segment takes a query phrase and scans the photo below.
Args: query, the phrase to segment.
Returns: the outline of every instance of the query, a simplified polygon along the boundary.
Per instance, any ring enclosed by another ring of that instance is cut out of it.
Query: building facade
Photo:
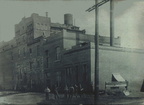
[[[73,25],[73,19],[71,14],[64,14],[64,24],[52,23],[50,18],[46,15],[47,16],[40,16],[34,13],[30,17],[26,18],[24,17],[19,23],[15,25],[15,37],[11,41],[5,42],[1,42],[0,47],[0,78],[0,88],[3,89],[26,90],[29,91],[42,91],[48,85],[51,89],[55,83],[58,87],[63,87],[66,85],[70,86],[76,84],[80,83],[84,88],[88,88],[88,84],[94,83],[94,56],[95,58],[94,49],[94,35],[86,34],[86,30],[80,30],[80,28]],[[109,46],[110,41],[110,37],[99,36],[100,46],[100,88],[102,89],[104,88],[104,84],[108,79],[110,82],[111,74],[115,72],[121,73],[129,82],[136,68],[134,65],[135,61],[140,61],[141,61],[144,56],[143,50],[129,49],[125,49],[120,47],[120,37],[115,38],[114,42],[115,46]],[[139,81],[141,82],[143,77],[138,77],[140,78],[134,80],[130,82],[130,86],[135,81]],[[142,70],[144,67],[142,64],[138,64],[140,68],[141,73],[144,74]],[[131,60],[131,56],[134,60],[129,63],[127,57]],[[140,82],[137,86],[139,87],[141,83]]]

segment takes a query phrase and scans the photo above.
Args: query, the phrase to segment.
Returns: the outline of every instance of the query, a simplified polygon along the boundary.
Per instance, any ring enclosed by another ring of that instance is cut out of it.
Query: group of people
[[[55,99],[59,98],[58,90],[58,86],[57,88],[55,84],[52,91],[51,91],[49,87],[46,87],[46,89],[44,91],[46,95],[46,100],[50,100],[49,99],[50,92],[54,93],[54,95]]]
[[[75,95],[77,98],[79,94],[80,98],[81,97],[83,93],[84,89],[82,87],[80,83],[77,87],[76,83],[74,86],[70,86],[69,89],[67,85],[65,86],[64,91],[65,98],[71,98]]]
[[[77,84],[73,85],[72,84],[69,88],[66,84],[63,91],[64,95],[64,98],[68,98],[69,99],[73,98],[74,94],[76,98],[77,97],[79,96],[80,98],[84,92],[84,90],[81,85],[82,84],[76,85]],[[51,90],[50,89],[48,86],[45,90],[46,96],[46,100],[50,99],[49,98],[49,96],[50,92],[54,94],[55,99],[58,99],[59,97],[59,95],[58,88],[55,84]]]

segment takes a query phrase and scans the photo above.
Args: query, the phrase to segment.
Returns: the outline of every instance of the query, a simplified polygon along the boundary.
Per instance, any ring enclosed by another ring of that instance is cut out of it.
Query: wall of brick
[[[90,52],[89,45],[84,45],[86,46],[80,46],[76,48],[76,47],[70,50],[69,50],[64,53],[64,64],[65,72],[67,68],[71,68],[71,72],[72,78],[70,77],[65,76],[67,77],[67,80],[65,81],[69,87],[70,86],[75,84],[79,84],[79,83],[85,88],[87,87],[89,83],[91,83],[90,75],[91,77],[90,70]],[[67,75],[66,72],[63,74]],[[84,67],[85,64],[85,69]],[[86,72],[86,77],[85,75]]]

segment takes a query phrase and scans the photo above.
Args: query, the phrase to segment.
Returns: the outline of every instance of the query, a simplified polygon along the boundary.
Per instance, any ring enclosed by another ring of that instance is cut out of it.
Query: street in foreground
[[[17,93],[13,94],[3,95],[0,94],[1,95],[0,98],[0,105],[53,105],[51,104],[57,105],[62,104],[60,105],[67,104],[85,104],[89,105],[93,103],[93,96],[85,95],[82,97],[80,98],[79,96],[78,98],[74,97],[71,99],[67,99],[63,98],[63,94],[62,96],[61,94],[59,99],[54,99],[54,95],[52,94],[50,94],[50,99],[46,101],[45,98],[45,94],[43,93],[39,93],[29,92],[27,93]],[[144,105],[144,97],[137,97],[131,96],[133,97],[127,97],[123,96],[123,97],[114,96],[110,96],[102,95],[104,96],[100,96],[99,103],[101,105],[107,104],[114,105]],[[142,96],[144,96],[143,92],[141,95]]]

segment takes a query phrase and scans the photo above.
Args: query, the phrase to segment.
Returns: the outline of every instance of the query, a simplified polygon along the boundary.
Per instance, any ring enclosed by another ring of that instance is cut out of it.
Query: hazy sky
[[[45,12],[48,12],[48,16],[51,17],[52,22],[58,23],[62,23],[63,25],[63,18],[65,13],[72,13],[75,20],[75,25],[76,25],[81,27],[81,29],[86,29],[86,30],[88,34],[94,34],[94,24],[95,20],[94,15],[94,11],[90,12],[86,12],[84,11],[95,4],[94,0],[20,0],[11,0],[7,1],[1,0],[0,3],[0,40],[3,41],[7,41],[13,38],[14,36],[14,25],[20,22],[20,21],[24,16],[26,17],[30,17],[32,13],[37,13],[42,16],[45,16]],[[115,11],[114,9],[115,15],[115,37],[120,36],[121,38],[122,47],[129,47],[144,48],[144,11],[143,13],[144,8],[144,4],[143,0],[123,0],[125,1],[117,2],[115,4]],[[99,31],[100,35],[109,36],[109,2],[99,8]]]

